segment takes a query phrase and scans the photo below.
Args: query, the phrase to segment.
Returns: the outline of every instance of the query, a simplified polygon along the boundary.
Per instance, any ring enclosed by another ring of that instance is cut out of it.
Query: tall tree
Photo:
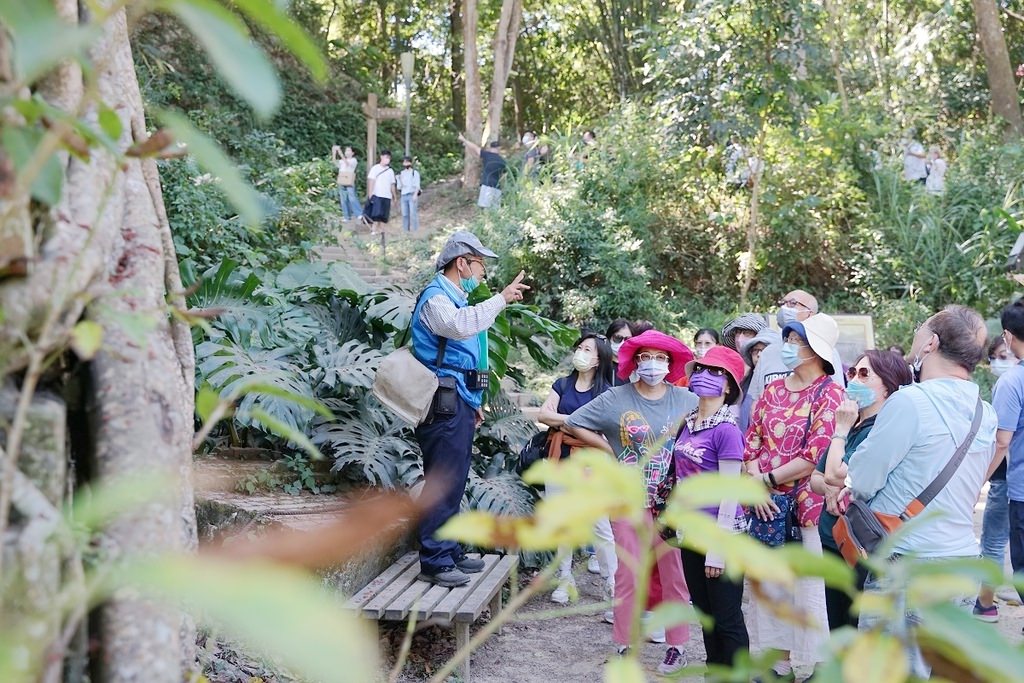
[[[450,66],[449,72],[451,105],[451,119],[454,126],[459,129],[465,120],[465,100],[466,96],[464,76],[463,33],[463,22],[462,18],[463,0],[449,0],[449,44]]]
[[[1019,137],[1024,135],[1024,123],[1019,102],[1019,97],[1000,20],[999,13],[995,0],[972,0],[978,34],[985,60],[990,93],[992,112],[1006,121],[1008,128],[1008,134]]]
[[[500,125],[505,93],[512,65],[518,35],[522,21],[522,0],[503,0],[499,20],[495,31],[493,52],[494,56],[494,72],[491,87],[488,115],[487,129],[490,139],[499,139],[501,131]]]
[[[482,114],[481,83],[479,70],[477,45],[478,15],[477,0],[463,0],[463,38],[466,103],[465,134],[467,138],[476,142],[481,141],[482,130]],[[464,183],[466,187],[475,187],[479,185],[480,175],[480,158],[467,147],[464,153]]]

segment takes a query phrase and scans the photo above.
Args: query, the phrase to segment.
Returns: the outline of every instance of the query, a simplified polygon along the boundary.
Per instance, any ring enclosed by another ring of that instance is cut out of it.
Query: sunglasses
[[[654,354],[647,352],[637,354],[637,359],[642,362],[658,361],[663,362],[669,362],[670,358],[667,354],[660,353]]]
[[[697,363],[694,365],[693,374],[704,371],[708,372],[714,376],[723,376],[726,374],[726,370],[720,367],[708,366]]]
[[[847,379],[852,380],[858,378],[865,379],[869,378],[872,374],[868,368],[854,368],[856,367],[847,369]]]
[[[620,334],[614,334],[609,340],[613,343],[622,343],[626,340],[632,337],[628,336],[624,336]]]

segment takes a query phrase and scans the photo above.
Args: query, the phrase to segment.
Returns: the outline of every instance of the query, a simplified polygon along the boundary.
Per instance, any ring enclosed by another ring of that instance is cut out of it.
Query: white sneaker
[[[550,597],[551,601],[561,605],[565,605],[569,603],[571,598],[570,589],[575,593],[575,584],[573,576],[566,578],[561,578],[558,587],[552,593]]]
[[[587,572],[594,574],[601,574],[601,569],[600,564],[597,559],[596,555],[590,555],[587,565]]]

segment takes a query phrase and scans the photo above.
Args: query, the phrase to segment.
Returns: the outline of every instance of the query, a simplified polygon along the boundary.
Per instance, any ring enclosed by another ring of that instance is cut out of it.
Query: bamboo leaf
[[[309,69],[315,80],[321,83],[325,82],[328,74],[327,63],[319,48],[310,38],[303,29],[273,3],[266,0],[233,0],[234,4],[253,20],[265,29],[279,38],[292,54],[300,60]]]

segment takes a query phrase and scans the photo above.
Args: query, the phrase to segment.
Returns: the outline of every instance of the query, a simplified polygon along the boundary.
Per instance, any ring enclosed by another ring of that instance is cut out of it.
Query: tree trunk
[[[994,114],[1004,119],[1008,127],[1007,134],[1011,137],[1024,136],[1024,122],[1022,118],[1017,89],[1000,21],[999,11],[994,0],[972,0],[979,39],[984,54],[991,99],[991,107]]]
[[[487,132],[489,140],[501,139],[500,125],[505,93],[522,17],[522,0],[503,0],[498,24],[495,31],[494,46],[494,72],[491,88],[488,111]]]
[[[824,5],[829,15],[831,39],[829,40],[830,58],[836,83],[837,91],[839,95],[844,116],[849,116],[849,104],[841,68],[843,48],[843,33],[839,8],[837,6],[835,0],[825,0]]]
[[[463,43],[462,0],[450,0],[449,9],[449,50],[451,62],[450,73],[451,110],[452,122],[456,129],[460,129],[466,120],[465,106],[466,90],[465,92]]]
[[[463,41],[466,102],[465,135],[471,141],[481,144],[482,113],[481,90],[477,44],[478,18],[477,0],[463,0]],[[480,158],[467,147],[464,156],[464,187],[475,188],[479,186],[481,167]]]
[[[168,314],[168,306],[183,307],[183,295],[155,162],[151,157],[118,159],[97,145],[85,159],[63,155],[64,177],[61,200],[47,212],[37,211],[34,233],[43,243],[26,276],[0,283],[0,308],[7,316],[0,332],[0,346],[25,334],[35,349],[5,358],[7,373],[26,366],[32,353],[62,350],[70,329],[83,313],[103,329],[102,348],[92,363],[93,472],[99,483],[122,477],[164,476],[170,496],[135,510],[113,523],[100,541],[111,560],[187,549],[195,545],[195,524],[190,477],[193,422],[194,359],[189,328]],[[100,681],[115,683],[145,681],[179,683],[192,662],[192,635],[180,612],[140,601],[132,595],[118,594],[101,608]],[[123,132],[117,146],[123,150],[147,137],[142,101],[129,43],[126,13],[122,8],[103,25],[103,33],[90,53],[97,96],[121,118]],[[81,103],[85,91],[81,69],[68,62],[39,84],[37,92],[54,105],[95,123],[98,111],[94,102]],[[77,0],[57,0],[58,13],[73,21],[78,18]],[[27,197],[6,196],[5,207],[28,206]]]

